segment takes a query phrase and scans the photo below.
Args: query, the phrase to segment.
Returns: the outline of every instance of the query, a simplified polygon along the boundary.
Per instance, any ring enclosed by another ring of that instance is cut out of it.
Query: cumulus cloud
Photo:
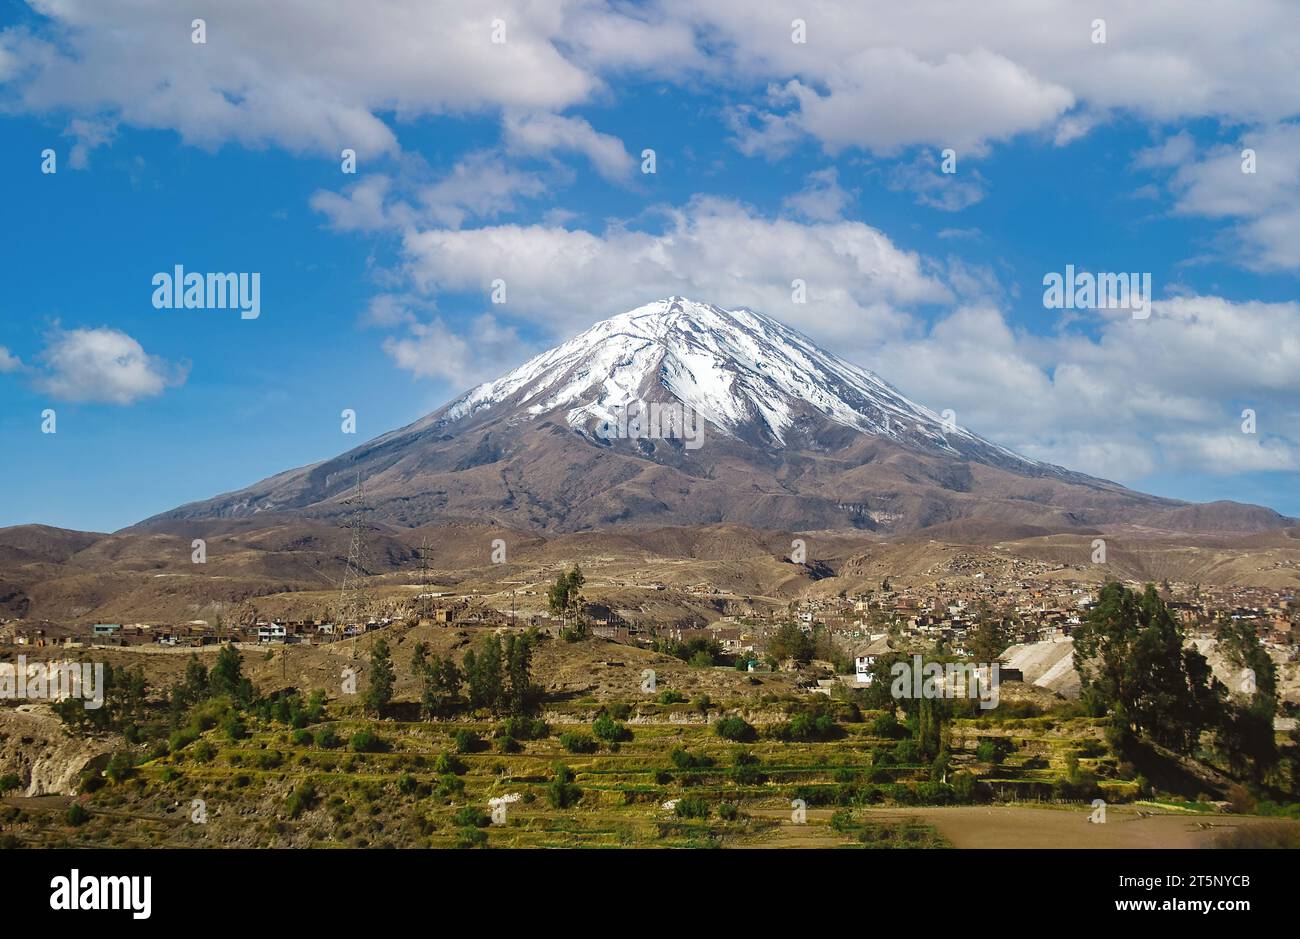
[[[1169,172],[1168,184],[1175,196],[1175,213],[1231,221],[1231,247],[1236,261],[1249,268],[1261,270],[1300,270],[1300,123],[1287,122],[1257,128],[1243,134],[1238,145],[1216,145],[1198,153],[1186,134],[1171,138],[1159,148],[1139,156],[1140,164]],[[1246,149],[1254,152],[1254,172],[1247,172]]]
[[[981,49],[966,53],[950,53],[937,62],[925,61],[905,49],[875,47],[849,57],[824,77],[826,91],[794,78],[774,98],[776,105],[789,104],[788,112],[771,115],[762,125],[741,136],[748,151],[785,146],[793,128],[817,138],[832,153],[852,146],[888,156],[916,143],[955,147],[963,153],[982,154],[991,140],[1006,139],[1052,122],[1072,106],[1075,99],[1067,89],[1039,80],[1011,60]]]
[[[310,199],[311,207],[326,216],[332,229],[347,232],[374,232],[405,229],[420,225],[438,225],[456,228],[473,219],[491,219],[517,210],[526,201],[548,192],[548,184],[540,174],[511,165],[499,153],[475,150],[456,162],[449,171],[433,182],[420,183],[414,170],[409,169],[398,180],[380,172],[367,176],[339,192],[319,190]]]
[[[824,0],[796,13],[807,20],[807,43],[791,42],[790,9],[742,0],[664,0],[632,6],[610,0],[500,1],[488,10],[475,0],[398,0],[367,6],[336,0],[229,0],[209,19],[207,44],[195,45],[169,0],[29,0],[43,19],[0,32],[0,77],[9,106],[178,131],[188,142],[212,147],[230,141],[330,154],[351,146],[365,158],[397,147],[392,122],[433,113],[496,112],[549,115],[515,128],[525,146],[538,135],[588,157],[611,179],[626,170],[613,140],[557,113],[608,92],[608,78],[627,75],[736,92],[741,146],[750,152],[780,150],[808,136],[832,152],[852,146],[883,155],[916,145],[953,147],[966,157],[1019,134],[1041,132],[1063,145],[1120,110],[1157,123],[1205,116],[1250,124],[1280,121],[1300,112],[1300,60],[1275,38],[1298,32],[1300,9],[1285,0],[1240,0],[1229,14],[1215,4],[1189,5],[1181,0],[1096,0],[1083,17],[1069,0],[1049,0],[1028,11],[1021,0],[935,5],[879,0]],[[1107,43],[1091,43],[1091,19],[1107,19]],[[774,93],[767,101],[746,101],[743,94],[769,85]],[[505,23],[506,42],[491,42],[494,18]]]
[[[985,195],[984,179],[977,169],[965,170],[960,161],[956,165],[962,172],[944,173],[937,155],[933,150],[919,152],[914,160],[896,165],[888,174],[886,183],[893,191],[908,191],[913,193],[916,203],[947,212],[957,212],[981,201]]]
[[[878,371],[932,408],[954,407],[959,423],[1032,457],[1129,483],[1158,471],[1224,473],[1300,469],[1300,409],[1300,303],[1237,303],[1218,297],[1188,296],[1156,301],[1147,321],[1111,315],[1089,330],[1064,328],[1046,337],[1010,328],[1001,310],[985,304],[960,307],[922,335],[884,345],[877,355]],[[1241,413],[1248,408],[1256,413],[1257,433],[1243,433]]]
[[[140,343],[126,333],[106,327],[55,331],[40,357],[41,365],[36,380],[37,387],[56,398],[79,402],[103,402],[126,405],[140,399],[161,394],[167,387],[182,384],[189,373],[186,366],[169,363],[160,358],[146,354]]]
[[[69,154],[68,165],[74,169],[85,169],[89,164],[89,154],[94,150],[111,142],[116,132],[115,122],[107,120],[89,120],[75,117],[69,124],[62,136],[73,138],[74,142]]]
[[[15,372],[22,368],[22,364],[19,358],[11,353],[7,348],[0,346],[0,373]]]
[[[950,300],[952,293],[918,254],[900,249],[885,234],[861,222],[843,221],[808,223],[766,218],[738,201],[698,196],[684,207],[661,207],[662,231],[643,231],[613,223],[601,233],[538,225],[502,225],[463,230],[431,229],[407,232],[403,238],[404,268],[420,292],[486,291],[498,277],[507,283],[507,310],[525,310],[557,335],[566,335],[602,318],[669,294],[687,295],[725,305],[746,305],[773,313],[800,329],[815,324],[839,340],[857,348],[906,328],[905,306]],[[805,281],[807,303],[797,302],[791,288],[793,280]],[[828,322],[823,312],[829,308],[839,313]]]
[[[428,322],[411,322],[404,334],[387,338],[382,346],[396,366],[418,377],[444,380],[458,388],[465,388],[494,377],[517,365],[531,354],[512,326],[502,323],[490,314],[482,314],[474,319],[465,333],[458,333],[436,318]]]
[[[810,173],[805,188],[785,198],[782,203],[786,210],[798,216],[815,221],[827,222],[839,219],[853,199],[853,194],[841,187],[838,181],[838,171],[833,167]]]
[[[18,107],[34,111],[66,110],[81,114],[111,114],[136,127],[175,129],[188,142],[212,147],[231,139],[247,145],[270,144],[336,156],[342,147],[354,147],[363,158],[394,149],[397,137],[378,113],[391,112],[400,117],[506,106],[553,109],[581,102],[601,84],[596,76],[568,60],[556,47],[568,19],[580,13],[584,3],[533,4],[520,0],[503,0],[487,12],[476,0],[431,4],[417,0],[367,5],[319,0],[228,0],[207,17],[207,43],[192,43],[188,15],[177,17],[172,0],[33,0],[32,6],[47,19],[34,35],[18,26],[0,33],[0,57],[16,86],[8,90]],[[506,43],[491,42],[494,18],[506,24]]]
[[[746,0],[671,0],[665,5],[693,25],[711,48],[724,50],[727,74],[777,86],[778,94],[765,107],[749,109],[741,144],[749,150],[788,148],[793,137],[810,136],[832,151],[852,146],[887,155],[912,145],[954,147],[965,157],[1021,133],[1044,131],[1063,146],[1121,110],[1156,123],[1204,116],[1246,122],[1277,120],[1300,112],[1300,62],[1275,40],[1300,29],[1300,10],[1282,0],[1245,0],[1228,15],[1213,5],[1190,6],[1179,0],[1150,0],[1139,5],[1110,0],[1096,0],[1082,17],[1076,4],[1061,0],[1034,4],[1031,14],[1019,0],[993,0],[977,4],[912,4],[883,0],[828,0],[800,11],[772,5],[762,10]],[[792,43],[790,20],[796,15],[806,20],[807,43]],[[1107,21],[1107,43],[1091,42],[1093,18]]]
[[[601,176],[614,181],[627,179],[635,163],[617,137],[597,132],[586,120],[551,114],[508,114],[504,121],[504,134],[507,147],[512,150],[533,156],[544,155],[554,152],[576,152],[586,157]]]

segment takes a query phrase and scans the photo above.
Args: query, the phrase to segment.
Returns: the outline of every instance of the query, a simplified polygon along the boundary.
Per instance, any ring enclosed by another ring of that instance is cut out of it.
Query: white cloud
[[[446,177],[420,191],[418,198],[424,209],[424,216],[439,224],[458,227],[469,218],[492,218],[516,209],[521,200],[541,196],[547,188],[540,175],[508,165],[500,155],[476,151],[457,163]]]
[[[0,346],[0,373],[4,373],[17,371],[22,368],[22,364],[19,358],[11,353],[7,348]]]
[[[977,169],[966,169],[959,158],[957,165],[959,172],[947,173],[942,172],[939,158],[932,149],[919,152],[913,161],[898,164],[888,173],[887,184],[894,191],[910,191],[918,204],[949,212],[960,211],[981,201],[985,197],[984,179]]]
[[[384,174],[376,174],[364,178],[348,187],[341,193],[325,190],[317,191],[309,200],[311,207],[327,217],[332,228],[337,231],[352,232],[376,232],[410,223],[410,217],[399,217],[396,213],[402,210],[390,207],[388,198],[392,185],[392,180]]]
[[[509,165],[501,155],[487,151],[475,151],[458,161],[447,174],[432,183],[420,184],[414,180],[414,170],[407,169],[400,181],[381,173],[365,177],[340,192],[321,190],[312,195],[310,205],[328,218],[331,227],[337,231],[370,232],[407,229],[423,224],[434,224],[456,228],[475,218],[489,219],[516,210],[524,200],[537,197],[548,191],[547,184],[539,174]]]
[[[614,223],[602,233],[536,225],[501,225],[465,230],[439,229],[408,231],[403,240],[406,270],[420,292],[481,291],[485,297],[493,279],[506,280],[508,301],[502,312],[543,319],[552,333],[561,336],[660,296],[677,293],[732,306],[746,305],[775,314],[798,328],[813,326],[833,333],[839,342],[858,348],[905,329],[909,321],[901,307],[952,299],[950,291],[917,254],[899,249],[881,232],[860,222],[840,221],[807,224],[763,217],[738,202],[699,196],[682,208],[661,208],[665,223],[662,232],[635,231]],[[797,278],[807,282],[807,304],[793,301],[791,283]],[[827,318],[825,310],[834,309],[839,315]]]
[[[137,127],[174,129],[190,143],[213,147],[230,139],[251,146],[270,144],[337,157],[340,148],[353,147],[363,159],[394,149],[397,138],[378,113],[394,112],[400,120],[424,114],[500,107],[561,108],[584,100],[601,84],[596,76],[569,61],[556,47],[570,17],[582,15],[581,0],[548,4],[501,0],[488,10],[475,0],[455,0],[434,4],[418,0],[362,5],[336,0],[226,0],[207,14],[207,44],[191,43],[189,14],[177,16],[172,0],[33,0],[32,5],[50,20],[36,38],[15,27],[0,34],[0,62],[8,62],[18,106],[38,112],[66,110],[81,114],[112,114]],[[491,43],[493,18],[505,20],[507,42]]]
[[[183,383],[187,375],[187,367],[168,363],[160,358],[148,355],[135,339],[123,332],[106,327],[89,329],[56,330],[41,355],[41,370],[36,380],[37,387],[57,398],[73,401],[104,402],[125,405],[145,397],[156,396],[168,387]]]
[[[506,114],[504,122],[505,145],[512,151],[534,156],[545,155],[555,151],[580,153],[586,157],[601,176],[613,181],[625,180],[631,173],[635,163],[617,137],[597,132],[586,120],[542,113],[522,114]]]
[[[1235,303],[1218,297],[1186,296],[1155,302],[1148,321],[1112,316],[1099,323],[1096,335],[1064,328],[1047,338],[1011,329],[1000,311],[988,305],[964,306],[935,324],[926,335],[885,344],[874,356],[877,370],[933,409],[955,408],[959,423],[1029,456],[1131,484],[1156,471],[1225,473],[1300,469],[1300,334],[1300,303]],[[1247,407],[1257,412],[1258,434],[1243,434],[1241,412]]]
[[[852,146],[888,156],[917,143],[958,149],[963,155],[984,153],[990,141],[1003,139],[1044,126],[1071,108],[1075,99],[1067,89],[1039,80],[1012,61],[982,49],[961,53],[949,53],[937,62],[924,61],[906,49],[875,47],[846,58],[824,76],[826,91],[794,78],[781,89],[791,109],[753,133],[747,148],[765,149],[768,135],[774,135],[777,146],[785,145],[791,126],[813,136],[833,153]]]
[[[90,152],[111,142],[116,132],[116,124],[112,121],[76,118],[70,121],[62,136],[74,138],[74,143],[69,154],[68,165],[74,169],[85,169],[88,165]]]
[[[809,174],[805,188],[783,199],[783,206],[794,214],[813,221],[829,222],[841,218],[845,209],[853,200],[853,194],[841,187],[838,182],[838,171],[832,167]]]
[[[214,147],[228,140],[336,155],[346,145],[366,159],[397,146],[392,124],[430,113],[555,113],[609,93],[608,78],[629,75],[734,93],[745,150],[779,150],[808,135],[833,152],[851,146],[883,155],[916,145],[954,147],[965,157],[1020,134],[1042,132],[1065,144],[1120,110],[1154,123],[1208,117],[1246,124],[1274,122],[1300,113],[1300,60],[1280,38],[1300,32],[1300,8],[1286,0],[1240,0],[1231,8],[1172,0],[1095,0],[1084,16],[1070,0],[1047,0],[1030,8],[1020,0],[989,0],[983,3],[908,4],[890,0],[824,0],[800,10],[742,0],[663,0],[634,6],[606,0],[500,0],[489,10],[475,0],[397,0],[365,6],[339,0],[228,0],[209,16],[207,44],[196,46],[168,0],[30,0],[45,22],[0,32],[0,79],[17,109],[175,130],[191,143]],[[616,178],[624,162],[609,135],[571,124],[545,131],[593,159],[602,172]],[[807,20],[807,43],[790,42],[790,20],[795,13]],[[1107,19],[1108,43],[1091,43],[1091,20]],[[743,93],[771,85],[777,94],[767,102],[745,101]],[[506,22],[507,42],[491,43],[492,19]]]
[[[1173,170],[1168,183],[1176,196],[1175,211],[1180,214],[1235,221],[1231,233],[1236,261],[1249,268],[1263,270],[1300,270],[1300,123],[1284,123],[1258,128],[1243,134],[1239,145],[1218,145],[1196,155],[1191,147],[1180,146],[1175,158],[1151,164]],[[1243,172],[1243,150],[1255,150],[1255,173]]]
[[[442,379],[459,388],[467,388],[482,381],[495,377],[516,366],[531,354],[513,327],[502,323],[490,314],[483,314],[473,320],[464,335],[452,331],[440,318],[429,322],[412,322],[405,335],[386,338],[383,347],[396,366],[420,378]]]
[[[1019,0],[990,0],[980,3],[899,3],[894,0],[827,0],[800,10],[770,5],[762,10],[747,0],[669,0],[664,5],[689,22],[721,59],[713,72],[780,86],[785,98],[748,113],[751,130],[741,138],[745,149],[789,147],[792,137],[808,134],[832,151],[851,145],[886,155],[912,145],[954,147],[964,156],[977,154],[990,144],[1025,132],[1052,132],[1058,146],[1070,142],[1119,110],[1156,123],[1203,117],[1249,122],[1276,120],[1300,112],[1300,62],[1277,37],[1300,31],[1300,8],[1283,0],[1241,0],[1229,13],[1214,4],[1189,5],[1181,0],[1148,0],[1140,5],[1112,0],[1094,0],[1084,15],[1071,0],[1048,0],[1028,6]],[[790,19],[797,15],[807,21],[807,43],[791,42]],[[1107,20],[1107,43],[1091,43],[1092,19]]]

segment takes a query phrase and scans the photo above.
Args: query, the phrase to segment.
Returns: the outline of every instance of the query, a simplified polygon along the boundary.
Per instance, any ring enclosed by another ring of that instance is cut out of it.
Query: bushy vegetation
[[[581,790],[573,782],[574,776],[572,770],[566,765],[560,764],[555,767],[554,775],[547,787],[547,796],[551,806],[558,809],[568,808],[577,804],[581,797]]]
[[[717,736],[733,742],[751,742],[757,739],[757,733],[752,725],[737,715],[730,715],[720,718],[714,725],[714,729]]]
[[[601,715],[592,723],[592,731],[597,738],[610,744],[615,744],[633,739],[631,731],[608,715]]]

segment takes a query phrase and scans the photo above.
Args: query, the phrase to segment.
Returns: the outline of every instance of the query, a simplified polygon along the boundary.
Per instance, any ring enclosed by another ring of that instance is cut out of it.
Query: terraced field
[[[748,743],[728,742],[699,714],[692,723],[653,704],[627,709],[630,738],[612,744],[592,737],[592,713],[575,703],[568,712],[550,712],[542,739],[502,741],[498,722],[375,722],[334,703],[327,719],[301,729],[249,719],[246,736],[235,741],[219,728],[206,731],[199,739],[142,762],[120,780],[94,779],[77,801],[89,815],[77,825],[68,823],[69,800],[9,800],[0,814],[0,828],[18,843],[201,846],[587,847],[942,846],[948,843],[923,806],[959,801],[952,787],[931,779],[931,766],[894,760],[900,742],[873,735],[870,712],[859,722],[839,725],[844,736],[828,742],[785,743],[762,735]],[[1097,774],[1108,801],[1127,801],[1138,791],[1135,782],[1116,779],[1113,759],[1106,755],[1098,722],[1088,719],[1032,718],[1018,721],[960,720],[951,725],[952,758],[946,777],[964,770],[983,782],[981,799],[1053,800],[1053,783],[1065,774],[1068,754],[1079,757],[1079,767]],[[1010,752],[997,764],[978,760],[981,742],[1003,740]],[[568,735],[578,735],[595,753],[570,752]],[[369,732],[380,740],[374,747],[355,735]],[[807,812],[800,818],[794,800],[802,800]]]

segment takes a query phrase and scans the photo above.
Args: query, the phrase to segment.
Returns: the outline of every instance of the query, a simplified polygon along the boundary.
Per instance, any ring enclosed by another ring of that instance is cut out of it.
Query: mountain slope
[[[1139,494],[1113,483],[1026,459],[949,423],[864,369],[846,362],[771,318],[746,308],[731,311],[674,296],[605,320],[494,381],[480,385],[424,418],[331,460],[274,476],[240,491],[179,508],[143,523],[245,517],[274,512],[326,519],[345,515],[358,478],[364,481],[369,518],[399,525],[471,520],[558,532],[621,524],[643,525],[737,523],[763,528],[904,531],[968,518],[1065,530],[1112,523],[1161,523],[1249,531],[1283,526],[1287,520],[1259,507],[1223,505],[1212,512],[1179,512],[1188,504]],[[611,437],[610,430],[636,408],[677,407],[679,418],[700,415],[703,438],[683,436],[679,423],[656,434],[634,433]]]

